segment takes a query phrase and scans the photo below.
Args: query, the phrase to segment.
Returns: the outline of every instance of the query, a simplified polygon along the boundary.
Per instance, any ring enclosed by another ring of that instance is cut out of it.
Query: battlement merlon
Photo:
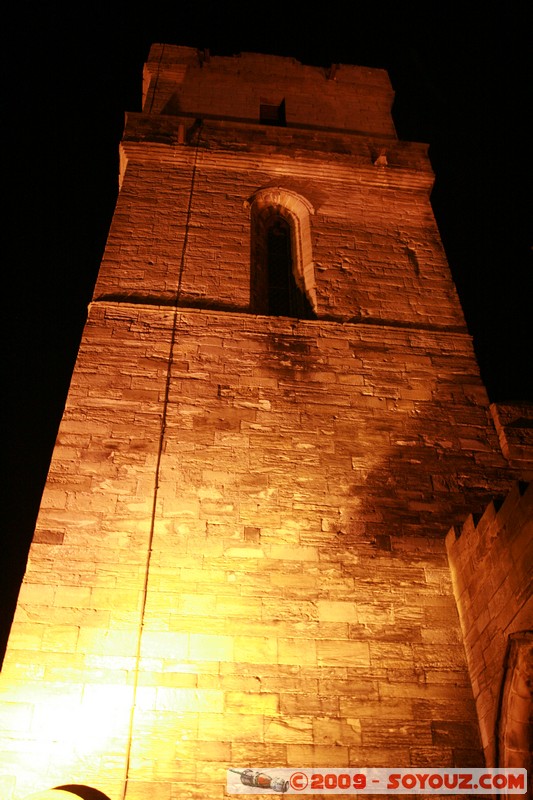
[[[155,44],[151,48],[145,68],[143,87],[143,112],[151,114],[188,115],[212,119],[237,119],[242,121],[257,122],[279,107],[283,125],[359,132],[374,136],[397,139],[391,113],[394,94],[387,72],[382,69],[340,64],[322,67],[304,65],[293,58],[249,53],[232,56],[211,56],[208,52],[189,47]]]

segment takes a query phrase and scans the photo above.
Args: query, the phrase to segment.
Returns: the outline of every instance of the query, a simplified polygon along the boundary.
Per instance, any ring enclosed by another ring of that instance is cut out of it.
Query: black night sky
[[[286,55],[313,66],[345,63],[387,68],[397,95],[393,111],[399,139],[427,142],[437,179],[431,200],[491,401],[533,400],[533,280],[531,214],[531,73],[528,54],[532,49],[529,4],[513,0],[480,3],[390,2],[285,3],[280,5],[230,2],[120,3],[18,4],[2,34],[4,92],[3,247],[5,350],[4,369],[4,492],[0,573],[0,638],[8,628],[86,314],[116,198],[119,144],[125,111],[140,111],[142,68],[152,41],[208,48],[213,55],[231,55],[246,51]]]

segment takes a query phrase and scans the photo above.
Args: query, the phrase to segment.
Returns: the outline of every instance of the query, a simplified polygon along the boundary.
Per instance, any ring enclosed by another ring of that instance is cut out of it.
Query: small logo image
[[[273,792],[284,793],[288,791],[289,787],[289,781],[284,778],[276,777],[271,776],[263,772],[254,770],[248,768],[243,770],[230,769],[227,771],[239,775],[241,783],[245,786],[257,788],[264,790],[269,790]]]
[[[301,791],[306,789],[309,782],[307,774],[304,772],[299,771],[293,773],[290,778],[290,786],[293,791]]]

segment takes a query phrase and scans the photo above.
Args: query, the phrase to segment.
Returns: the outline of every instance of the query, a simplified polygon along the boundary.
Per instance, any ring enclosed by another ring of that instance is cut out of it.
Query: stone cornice
[[[430,191],[435,178],[428,157],[426,144],[403,142],[396,139],[370,136],[362,132],[330,131],[309,128],[283,127],[278,128],[234,120],[206,120],[197,125],[192,118],[134,113],[128,115],[122,147],[129,158],[134,158],[137,151],[144,160],[169,161],[175,162],[181,157],[188,162],[194,149],[202,150],[202,165],[217,169],[252,166],[265,157],[271,166],[289,161],[299,174],[317,178],[322,170],[326,179],[345,181],[348,176],[357,183],[385,188],[400,188]],[[224,152],[224,161],[220,163],[215,156],[216,152]]]

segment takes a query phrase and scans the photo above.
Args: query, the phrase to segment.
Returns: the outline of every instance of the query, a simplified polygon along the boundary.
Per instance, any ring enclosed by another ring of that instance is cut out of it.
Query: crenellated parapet
[[[527,766],[510,758],[508,740],[518,742],[527,735],[520,733],[520,720],[515,720],[518,729],[510,737],[508,727],[510,723],[505,714],[505,704],[511,705],[508,686],[515,686],[518,679],[509,673],[512,664],[518,664],[523,673],[525,658],[513,654],[518,646],[531,648],[533,627],[532,571],[533,557],[533,484],[516,483],[506,497],[490,503],[481,518],[468,517],[461,529],[450,529],[446,543],[465,646],[487,765],[512,766]],[[526,680],[520,681],[525,691],[531,692],[533,665],[529,661],[529,689]],[[532,701],[524,696],[524,706]],[[527,729],[527,714],[524,724]]]

